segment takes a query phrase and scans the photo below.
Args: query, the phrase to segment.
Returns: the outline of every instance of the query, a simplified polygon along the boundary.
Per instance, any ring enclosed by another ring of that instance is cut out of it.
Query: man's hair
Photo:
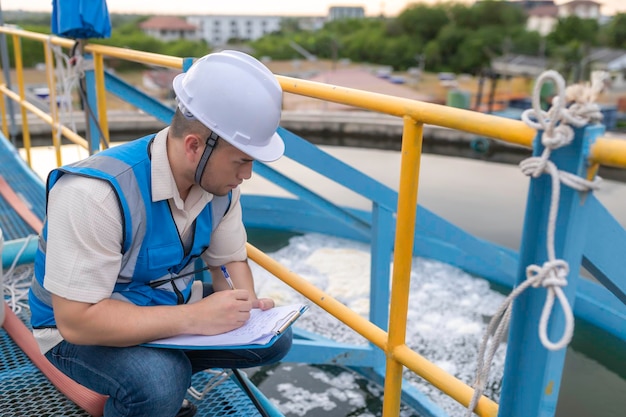
[[[177,107],[170,126],[170,135],[176,138],[182,138],[188,134],[196,134],[203,137],[207,137],[211,134],[211,130],[205,126],[200,121],[193,119],[191,120],[186,118]]]

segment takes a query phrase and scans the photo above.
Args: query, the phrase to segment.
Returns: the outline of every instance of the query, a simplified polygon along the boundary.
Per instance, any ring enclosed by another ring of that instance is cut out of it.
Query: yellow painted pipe
[[[316,82],[280,76],[276,76],[285,92],[287,92],[388,114],[400,117],[409,116],[420,123],[436,125],[498,139],[515,144],[530,147],[536,134],[535,130],[529,127],[523,122],[477,112],[381,94]]]
[[[434,386],[454,399],[467,408],[471,400],[474,390],[464,383],[427,360],[406,345],[400,345],[395,348],[392,353],[393,357],[400,361]],[[482,395],[474,412],[482,417],[496,417],[498,412],[498,404]]]
[[[0,32],[3,33],[21,37],[28,39],[39,41],[43,43],[50,42],[53,44],[66,47],[67,48],[72,48],[76,42],[69,39],[56,36],[52,35],[48,35],[35,32],[32,32],[21,29],[4,26],[0,26]]]
[[[501,140],[505,142],[531,148],[537,131],[527,126],[524,122],[467,110],[364,91],[322,83],[281,76],[276,76],[285,92],[348,105],[400,117],[407,115],[422,123],[440,126]],[[591,146],[590,157],[591,162],[619,168],[626,168],[626,140],[607,137],[601,137]]]
[[[9,138],[9,133],[7,119],[6,114],[5,99],[4,95],[0,95],[0,115],[2,126],[2,131],[5,138]],[[6,88],[6,84],[2,84],[1,86]]]
[[[605,137],[599,137],[591,147],[589,159],[594,163],[599,163],[603,165],[619,168],[626,168],[626,140],[624,139],[609,138]]]
[[[248,257],[316,304],[337,318],[368,339],[375,345],[384,350],[387,348],[387,333],[366,319],[362,317],[332,297],[299,276],[252,245],[248,243],[246,246]]]
[[[17,94],[10,90],[4,85],[0,85],[0,89],[2,93],[9,97],[20,105],[22,108],[26,109],[34,114],[51,126],[54,122],[50,115],[42,111],[27,101],[20,98]],[[62,135],[74,143],[77,144],[85,149],[88,149],[88,141],[70,129],[64,126],[60,127]]]
[[[455,129],[496,139],[530,148],[536,132],[523,122],[456,108],[369,92],[283,76],[276,76],[282,87],[287,92],[367,109],[401,117],[407,115],[420,122]],[[102,54],[103,56],[117,58],[178,69],[182,69],[183,58],[130,50],[129,49],[88,43],[85,48],[86,52]],[[590,160],[594,163],[626,169],[626,143],[616,143],[614,138],[601,138],[592,146]],[[0,33],[11,34],[43,42],[47,42],[69,48],[74,47],[75,41],[64,38],[0,26]]]
[[[58,127],[59,121],[59,114],[57,106],[56,91],[56,85],[54,71],[54,65],[52,57],[51,43],[45,43],[44,48],[46,71],[47,81],[49,93],[49,105],[51,117],[53,122],[51,126],[52,137],[52,141],[55,151],[57,166],[62,166],[61,145],[58,135],[59,131]]]
[[[417,193],[419,182],[419,173],[423,134],[423,124],[405,115],[401,152],[401,167],[398,197],[397,223],[394,247],[393,277],[390,304],[389,337],[388,345],[390,350],[405,343],[411,268],[413,252],[414,234],[416,219]],[[396,394],[402,390],[402,365],[392,356],[387,356],[383,411],[383,417],[399,415],[400,405],[400,397]]]
[[[85,46],[85,51],[96,54],[100,54],[104,56],[118,58],[141,63],[154,65],[176,69],[182,69],[183,63],[183,58],[176,57],[153,53],[132,50],[124,48],[93,44],[89,44]]]
[[[17,80],[19,96],[21,102],[25,97],[25,90],[23,74],[23,68],[22,53],[21,40],[17,35],[13,35],[15,62],[16,80]],[[21,108],[22,126],[22,138],[26,156],[27,165],[32,168],[31,143],[26,109],[23,105]]]
[[[183,60],[182,58],[159,54],[132,50],[131,49],[95,44],[87,44],[84,49],[85,52],[92,53],[99,53],[106,56],[124,59],[131,61],[147,64],[158,65],[166,67],[182,69]],[[0,26],[0,33],[10,34],[42,42],[43,43],[49,42],[55,45],[71,48],[75,45],[75,41],[69,39],[51,35],[47,35],[4,26]]]
[[[353,311],[270,257],[249,243],[246,245],[248,257],[281,280],[351,328],[415,373],[435,385],[442,391],[461,403],[466,400],[467,392],[473,393],[472,388],[462,382],[428,361],[405,345],[399,345],[394,349],[393,353],[389,352],[387,343],[388,337],[387,333]],[[478,411],[487,406],[489,410],[497,406],[494,402],[483,396],[480,401]],[[399,392],[385,396],[385,402],[394,396],[400,396]],[[481,414],[485,416],[492,416],[492,414]]]
[[[100,127],[104,136],[102,140],[104,148],[108,148],[110,144],[107,109],[106,98],[106,92],[104,74],[104,65],[102,53],[94,53],[94,67],[97,101],[97,107]]]

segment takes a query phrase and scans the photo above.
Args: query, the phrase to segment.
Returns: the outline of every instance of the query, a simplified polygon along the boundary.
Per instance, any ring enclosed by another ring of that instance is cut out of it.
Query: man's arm
[[[191,306],[140,307],[126,302],[110,299],[121,264],[121,246],[122,242],[121,215],[116,197],[107,182],[68,175],[64,175],[50,192],[48,206],[48,229],[45,288],[52,293],[53,305],[58,328],[64,338],[73,343],[118,346],[127,346],[184,333],[211,334],[221,333],[241,326],[249,316],[253,303],[247,291],[225,293],[209,297]]]
[[[63,337],[71,343],[85,345],[122,346],[131,346],[162,338],[183,334],[197,334],[210,335],[222,333],[239,327],[248,320],[251,308],[259,307],[259,301],[250,299],[248,290],[234,290],[215,293],[196,303],[173,306],[156,306],[144,307],[113,299],[106,299],[94,304],[73,301],[56,295],[52,296],[57,326]]]

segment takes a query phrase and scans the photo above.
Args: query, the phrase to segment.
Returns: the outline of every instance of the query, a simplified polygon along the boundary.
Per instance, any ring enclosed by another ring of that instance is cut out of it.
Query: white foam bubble
[[[429,360],[469,385],[473,383],[478,348],[490,316],[495,313],[504,296],[492,290],[486,280],[474,277],[452,266],[424,258],[414,258],[412,265],[406,339],[407,345]],[[310,282],[348,306],[364,317],[369,313],[370,254],[368,244],[316,234],[308,234],[292,238],[289,245],[270,255]],[[332,390],[321,393],[306,393],[303,388],[282,384],[283,399],[277,400],[283,413],[287,410],[294,415],[303,415],[314,406],[329,410],[336,401],[355,401],[358,390],[342,384],[350,384],[348,377],[325,380],[329,387],[344,391],[344,396]],[[296,326],[342,343],[361,345],[368,343],[361,336],[321,309],[314,305],[298,322]],[[259,296],[272,297],[280,303],[305,301],[301,295],[253,263]],[[420,378],[409,372],[404,372],[407,379],[451,415],[461,415],[463,407]],[[485,394],[497,402],[506,348],[503,344],[496,355]],[[350,391],[350,398],[346,397],[346,390]]]

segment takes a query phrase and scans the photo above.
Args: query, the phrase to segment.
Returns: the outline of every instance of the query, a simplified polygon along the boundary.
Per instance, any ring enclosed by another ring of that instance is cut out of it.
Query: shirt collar
[[[167,154],[167,145],[169,126],[157,133],[153,142],[151,151],[152,159],[151,169],[152,185],[152,201],[154,202],[171,199],[177,208],[181,210],[185,209],[185,202],[181,199],[169,162]],[[201,203],[206,204],[212,200],[213,195],[207,192],[195,183],[191,189],[186,201],[194,204]]]

